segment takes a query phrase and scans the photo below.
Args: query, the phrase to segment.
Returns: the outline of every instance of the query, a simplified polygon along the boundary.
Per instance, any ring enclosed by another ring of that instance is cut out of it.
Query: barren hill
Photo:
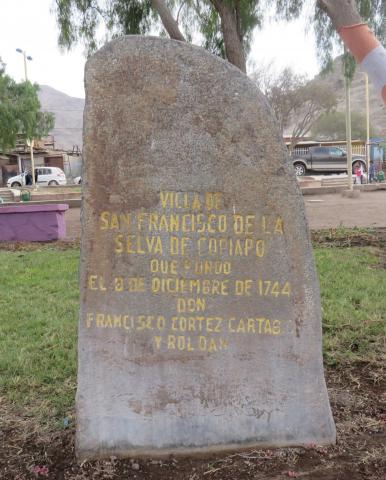
[[[80,98],[71,97],[49,86],[42,85],[39,94],[40,101],[43,110],[50,111],[55,114],[55,127],[51,134],[54,135],[56,147],[71,151],[75,146],[82,150],[82,134],[84,99]],[[371,123],[377,133],[381,136],[386,137],[386,110],[382,103],[380,96],[375,91],[370,83],[370,117]],[[320,77],[325,82],[332,85],[338,96],[338,111],[345,111],[345,98],[344,83],[340,58],[337,58],[334,63],[334,70],[326,75]],[[356,72],[352,85],[351,94],[351,105],[352,111],[365,112],[366,107],[365,92],[365,79],[363,71],[358,68]]]
[[[44,85],[40,85],[39,98],[41,104],[42,110],[51,112],[55,114],[55,127],[50,134],[54,135],[56,148],[67,150],[72,150],[75,146],[82,150],[82,133],[83,119],[84,99],[69,96],[51,87]]]
[[[369,94],[370,116],[370,121],[374,129],[379,136],[386,137],[386,110],[382,102],[380,95],[375,90],[370,81],[369,83]],[[338,99],[337,111],[345,111],[345,98],[344,79],[342,69],[341,59],[339,56],[334,62],[334,67],[332,71],[325,75],[319,75],[319,78],[328,83],[336,92]],[[351,110],[365,114],[366,110],[365,77],[364,71],[357,67],[351,86]]]

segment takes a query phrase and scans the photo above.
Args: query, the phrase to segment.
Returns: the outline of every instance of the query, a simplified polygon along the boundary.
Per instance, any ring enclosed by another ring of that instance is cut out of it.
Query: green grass
[[[60,251],[46,248],[40,251],[24,252],[12,252],[0,251],[0,283],[1,289],[0,304],[0,391],[5,392],[7,400],[17,405],[28,405],[28,411],[33,416],[37,416],[42,423],[63,419],[71,410],[76,386],[76,332],[79,300],[78,279],[77,275],[79,258],[79,252],[74,250]]]
[[[346,361],[368,361],[381,358],[385,354],[386,330],[386,270],[379,267],[379,260],[370,248],[315,248],[315,254],[320,282],[323,313],[324,355],[327,363],[334,364]]]
[[[37,419],[41,425],[63,424],[63,419],[72,415],[76,385],[76,335],[79,299],[78,280],[79,251],[75,249],[62,251],[47,247],[34,251],[0,251],[0,390],[8,402],[13,404]],[[379,258],[368,248],[330,248],[315,248],[322,295],[324,335],[324,355],[328,364],[342,364],[346,362],[378,360],[384,358],[385,350],[386,297],[385,293],[386,269],[377,268]]]

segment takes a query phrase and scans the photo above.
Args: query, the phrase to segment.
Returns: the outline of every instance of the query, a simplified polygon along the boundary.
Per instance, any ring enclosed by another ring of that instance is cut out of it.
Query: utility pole
[[[369,74],[365,73],[365,84],[366,106],[366,163],[367,177],[367,181],[369,184],[370,161],[370,120],[369,97],[369,80],[368,75]]]
[[[347,166],[348,178],[349,190],[353,190],[352,165],[352,144],[351,121],[351,113],[350,90],[350,79],[345,76],[345,83],[346,105],[346,139],[347,161]]]
[[[28,139],[29,141],[30,152],[31,164],[32,187],[34,189],[36,188],[35,175],[34,155],[33,150],[34,143],[34,139],[32,138],[33,139]],[[27,60],[32,61],[32,57],[28,55],[27,55],[25,51],[19,48],[16,49],[17,52],[22,54],[23,56],[24,64],[24,68],[25,82],[29,81],[28,80],[27,69]]]

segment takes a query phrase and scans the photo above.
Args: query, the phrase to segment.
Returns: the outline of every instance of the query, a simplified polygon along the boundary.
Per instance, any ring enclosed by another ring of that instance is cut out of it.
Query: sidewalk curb
[[[302,189],[300,185],[300,189],[303,195],[318,195],[340,193],[349,189],[345,186],[325,187],[303,187]],[[386,190],[386,183],[379,183],[381,184],[358,185],[354,185],[354,189],[363,192],[382,190]]]

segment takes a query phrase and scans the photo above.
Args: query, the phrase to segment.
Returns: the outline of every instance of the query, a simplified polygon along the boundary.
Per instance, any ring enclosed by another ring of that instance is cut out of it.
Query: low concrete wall
[[[79,199],[81,195],[80,192],[56,192],[42,193],[38,192],[31,192],[31,200],[34,201],[45,201],[46,199],[58,201],[56,202],[66,201],[69,199]]]
[[[76,192],[81,193],[82,189],[82,185],[77,185],[73,184],[71,185],[66,185],[44,186],[38,186],[35,190],[30,186],[24,186],[17,189],[20,190],[28,190],[32,193],[47,194],[55,193],[70,192]]]
[[[35,204],[19,204],[0,208],[0,241],[50,241],[66,238],[65,212],[68,208],[68,204],[50,204],[52,205],[43,204],[39,205]]]
[[[340,193],[348,189],[348,186],[336,186],[332,187],[326,186],[327,187],[307,188],[309,187],[301,188],[302,195],[318,195]],[[358,190],[366,192],[367,191],[386,190],[386,183],[375,183],[373,184],[353,185],[354,189],[358,189]]]

